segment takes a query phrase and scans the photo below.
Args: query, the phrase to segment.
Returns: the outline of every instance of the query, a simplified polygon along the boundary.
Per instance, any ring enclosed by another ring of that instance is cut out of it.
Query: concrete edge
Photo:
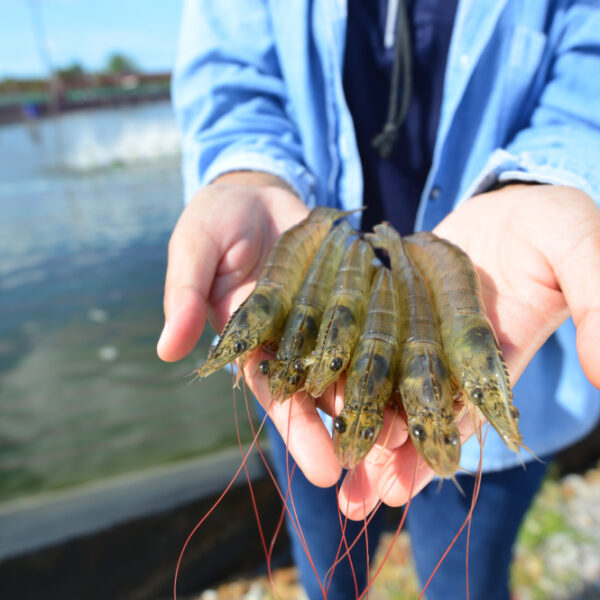
[[[239,449],[233,448],[207,456],[132,473],[84,486],[0,504],[0,561],[74,538],[103,530],[128,521],[135,520],[214,495],[224,490],[232,480],[242,461]],[[247,465],[251,479],[257,479],[266,475],[266,469],[258,453],[254,451],[248,456]],[[243,470],[237,476],[234,486],[246,481]]]

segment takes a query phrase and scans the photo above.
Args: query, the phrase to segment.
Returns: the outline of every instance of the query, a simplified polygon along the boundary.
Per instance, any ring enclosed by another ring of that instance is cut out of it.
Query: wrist
[[[282,179],[270,173],[258,171],[232,171],[223,174],[214,179],[209,185],[237,185],[253,187],[277,187],[285,190],[289,192],[294,193],[293,189]]]

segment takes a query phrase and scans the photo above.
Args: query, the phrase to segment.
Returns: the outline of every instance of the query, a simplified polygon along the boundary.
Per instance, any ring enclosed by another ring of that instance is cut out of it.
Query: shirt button
[[[441,197],[442,192],[441,188],[438,186],[434,186],[431,190],[429,196],[430,200],[434,201]]]

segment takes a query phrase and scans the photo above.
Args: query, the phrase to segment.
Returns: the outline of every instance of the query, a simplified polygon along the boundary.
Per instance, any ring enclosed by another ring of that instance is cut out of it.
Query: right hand
[[[281,233],[307,216],[308,209],[284,182],[268,174],[252,172],[228,173],[199,191],[182,213],[170,240],[164,299],[165,326],[157,347],[159,357],[168,362],[180,360],[194,348],[208,319],[217,331],[221,331],[230,315],[251,292],[269,251]],[[279,404],[271,401],[266,378],[258,373],[257,367],[262,351],[250,353],[244,368],[246,381],[274,422],[299,466],[312,482],[321,486],[333,485],[339,479],[341,468],[333,452],[331,437],[317,412],[315,403],[302,392],[290,403]]]

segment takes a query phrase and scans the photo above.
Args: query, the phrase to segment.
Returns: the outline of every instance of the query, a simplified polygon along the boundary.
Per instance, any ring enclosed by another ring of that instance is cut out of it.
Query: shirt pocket
[[[506,62],[504,71],[505,75],[502,93],[502,107],[501,114],[503,129],[509,138],[528,124],[532,113],[538,103],[546,81],[550,58],[547,54],[547,35],[543,32],[520,25],[516,25],[513,29],[504,54]]]

